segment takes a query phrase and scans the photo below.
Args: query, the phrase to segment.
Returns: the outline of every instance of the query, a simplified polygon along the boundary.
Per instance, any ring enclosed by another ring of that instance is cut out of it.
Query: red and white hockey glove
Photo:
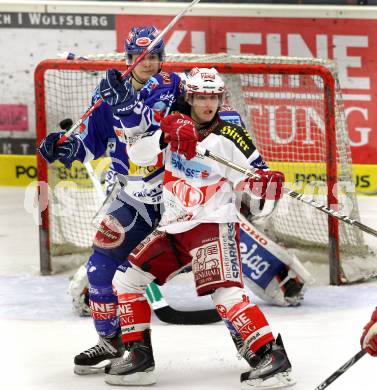
[[[376,308],[372,315],[371,320],[365,325],[363,334],[362,335],[360,342],[362,348],[366,350],[366,352],[373,356],[377,357],[377,308]]]
[[[259,169],[254,172],[261,177],[258,179],[248,178],[243,182],[235,189],[240,190],[244,190],[248,186],[252,194],[256,197],[261,199],[274,200],[278,200],[282,198],[283,192],[283,186],[285,179],[285,177],[283,173],[279,171],[264,171]]]
[[[164,140],[165,142],[170,144],[171,150],[172,152],[176,152],[184,155],[187,160],[192,159],[196,154],[196,148],[198,141],[198,134],[193,121],[192,118],[180,113],[168,115],[168,116],[162,119],[160,127],[162,131],[166,134]]]

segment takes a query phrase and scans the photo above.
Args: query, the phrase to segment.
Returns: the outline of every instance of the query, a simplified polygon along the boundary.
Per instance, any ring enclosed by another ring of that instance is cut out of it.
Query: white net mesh
[[[225,79],[231,105],[240,112],[259,150],[271,168],[284,171],[288,185],[298,191],[312,194],[313,198],[321,203],[327,204],[328,182],[326,168],[328,157],[328,137],[336,137],[336,167],[338,179],[338,208],[358,221],[359,216],[353,180],[349,141],[335,64],[331,61],[307,58],[248,56],[176,54],[167,57],[167,68],[174,70],[172,63],[189,62],[191,67],[198,66],[202,63],[214,64]],[[59,164],[50,165],[47,178],[53,194],[49,204],[51,253],[71,253],[89,248],[95,231],[91,221],[100,203],[83,166],[76,162],[70,171]],[[87,109],[92,92],[105,73],[95,69],[96,60],[119,61],[112,62],[110,67],[122,68],[124,55],[111,53],[101,56],[87,56],[86,66],[92,70],[68,70],[61,66],[45,71],[46,127],[48,131],[56,131],[61,120],[67,118],[77,120]],[[291,246],[308,250],[321,247],[323,252],[329,244],[327,215],[286,196],[280,203],[276,212],[269,222],[268,229],[277,240]],[[323,78],[311,70],[312,65],[323,67],[330,71],[335,81],[335,112],[336,134],[328,134]],[[342,223],[339,228],[341,249],[348,253],[357,253],[360,258],[368,253],[361,232]],[[261,73],[257,64],[270,64],[276,67],[268,73]],[[236,67],[240,64],[252,64],[246,74],[240,74]],[[68,178],[78,190],[67,189],[67,185],[60,183]],[[61,214],[62,206],[69,215]],[[297,68],[297,72],[292,74],[292,68]],[[67,206],[67,197],[72,207]]]

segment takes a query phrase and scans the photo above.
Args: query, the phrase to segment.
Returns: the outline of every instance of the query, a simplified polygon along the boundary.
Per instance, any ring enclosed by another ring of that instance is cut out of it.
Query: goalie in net
[[[94,252],[88,264],[89,288],[89,303],[100,340],[98,345],[75,359],[77,373],[89,372],[95,359],[95,365],[104,357],[116,357],[124,352],[119,340],[119,324],[114,321],[116,301],[111,289],[111,279],[119,263],[144,236],[151,231],[154,225],[159,219],[158,205],[161,200],[161,188],[160,175],[164,168],[157,166],[143,170],[123,157],[124,145],[126,140],[122,131],[122,122],[118,116],[124,108],[138,108],[141,101],[153,107],[154,111],[152,121],[168,113],[172,104],[183,91],[180,77],[175,74],[160,73],[154,77],[149,78],[159,70],[163,56],[162,42],[143,63],[141,67],[136,68],[131,79],[123,83],[116,83],[117,72],[109,72],[107,80],[98,91],[107,102],[86,123],[81,135],[72,137],[58,148],[54,147],[54,142],[60,135],[52,134],[41,145],[40,150],[48,162],[58,159],[69,167],[74,158],[82,161],[102,155],[107,146],[113,159],[113,167],[117,173],[136,179],[130,180],[112,207],[114,211],[105,218],[96,237]],[[301,271],[299,264],[280,247],[271,247],[272,243],[268,238],[250,228],[250,223],[244,219],[244,272],[248,277],[249,286],[261,297],[282,305],[297,304],[301,298],[307,275]],[[127,60],[131,62],[149,40],[155,37],[155,28],[133,29],[126,43]],[[132,136],[144,131],[147,122],[133,124],[125,130],[127,134]],[[143,233],[125,230],[136,215],[135,209],[142,220],[136,222],[137,227],[143,226]],[[234,113],[225,110],[221,115],[234,121]],[[148,172],[148,176],[153,176],[152,180],[145,180],[140,171]],[[109,84],[110,79],[116,84],[115,88]],[[134,92],[143,86],[140,94]],[[129,212],[125,221],[123,212]],[[105,312],[99,312],[99,308],[104,308]],[[96,358],[88,362],[94,354]],[[99,97],[97,92],[93,100]],[[271,253],[266,256],[266,249]]]

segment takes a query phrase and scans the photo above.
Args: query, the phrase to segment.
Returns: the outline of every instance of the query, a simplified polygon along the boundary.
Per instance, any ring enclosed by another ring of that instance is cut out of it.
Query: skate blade
[[[241,390],[269,390],[285,388],[291,387],[295,385],[296,381],[292,377],[289,371],[284,371],[266,379],[265,380],[261,379],[255,379],[243,381],[241,384]]]
[[[115,385],[134,386],[141,386],[152,385],[156,383],[156,380],[154,371],[147,372],[138,372],[133,374],[127,375],[115,375],[105,374],[105,382],[109,384]]]
[[[93,374],[104,373],[105,371],[106,366],[110,365],[111,361],[112,360],[105,360],[95,365],[91,366],[75,365],[74,368],[74,373],[78,375],[89,375]]]

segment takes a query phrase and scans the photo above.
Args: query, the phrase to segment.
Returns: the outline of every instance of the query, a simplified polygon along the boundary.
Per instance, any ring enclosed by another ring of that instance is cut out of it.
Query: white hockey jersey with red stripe
[[[225,223],[238,221],[237,212],[235,186],[247,177],[243,174],[208,158],[198,155],[190,160],[186,160],[184,156],[171,151],[168,145],[165,150],[165,168],[163,194],[164,211],[158,229],[174,234],[189,230],[201,223]],[[248,132],[240,126],[218,119],[212,131],[200,143],[204,148],[237,164],[246,168],[251,166],[261,169],[265,169],[266,165],[254,145]],[[147,133],[127,149],[130,157],[133,161],[141,165],[146,165],[157,162],[157,157],[161,150],[160,145],[161,129],[151,133]]]

